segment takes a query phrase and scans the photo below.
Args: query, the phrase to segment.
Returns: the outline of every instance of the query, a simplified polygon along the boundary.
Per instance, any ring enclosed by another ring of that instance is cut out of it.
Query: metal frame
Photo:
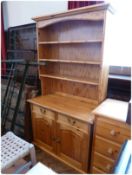
[[[4,62],[7,64],[11,64],[10,69],[9,75],[6,77],[8,81],[6,89],[3,100],[2,105],[2,124],[2,134],[4,134],[6,130],[5,129],[6,124],[8,117],[9,110],[11,109],[11,102],[13,95],[15,87],[15,83],[17,82],[17,71],[16,66],[19,64],[24,66],[22,73],[22,79],[20,85],[15,107],[13,117],[11,123],[10,130],[13,131],[14,131],[16,121],[18,112],[19,112],[19,109],[22,95],[25,84],[26,79],[29,67],[32,66],[37,66],[39,65],[38,62],[30,62],[22,60],[18,59],[20,60],[11,60],[1,61]],[[45,65],[45,63],[43,62],[39,63],[42,65]]]

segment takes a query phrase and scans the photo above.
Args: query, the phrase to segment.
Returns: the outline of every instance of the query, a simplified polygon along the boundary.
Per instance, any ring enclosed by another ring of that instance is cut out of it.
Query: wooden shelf
[[[39,74],[41,79],[42,85],[42,95],[46,95],[55,92],[60,92],[72,95],[80,98],[84,98],[95,100],[99,103],[105,99],[107,90],[107,86],[105,86],[105,81],[107,84],[108,67],[103,63],[103,59],[107,58],[107,56],[104,57],[103,52],[103,47],[105,36],[104,37],[105,23],[105,11],[97,11],[86,13],[80,13],[76,16],[77,15],[70,16],[66,16],[65,19],[61,18],[55,18],[53,16],[52,20],[47,20],[41,21],[41,20],[37,23],[38,47],[38,59],[39,63],[45,63],[46,66],[39,66]],[[95,21],[89,21],[89,19],[93,19]]]
[[[49,62],[54,62],[67,63],[71,63],[84,64],[98,65],[102,64],[101,63],[101,61],[83,61],[79,60],[81,61],[77,60],[67,60],[53,59],[39,59],[40,62],[46,62],[44,61]]]
[[[101,43],[104,41],[101,39],[97,40],[81,40],[67,41],[43,41],[39,42],[39,45],[44,44],[42,45],[53,44],[73,44],[86,43]]]
[[[44,74],[40,74],[40,77],[43,77],[50,78],[63,80],[75,82],[87,84],[97,86],[100,84],[96,82],[83,80],[72,78],[67,77],[63,77],[55,75]]]

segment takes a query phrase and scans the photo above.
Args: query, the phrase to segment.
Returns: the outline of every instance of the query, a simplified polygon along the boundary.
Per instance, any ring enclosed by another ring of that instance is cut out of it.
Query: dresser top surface
[[[101,4],[93,5],[88,6],[75,9],[69,10],[63,12],[57,13],[52,14],[43,16],[37,16],[32,18],[33,20],[38,21],[46,20],[54,18],[64,17],[66,16],[78,14],[88,12],[103,10],[105,10],[109,7],[110,12],[111,10],[111,6],[107,3],[99,3]]]
[[[92,115],[90,115],[92,111],[95,107],[95,104],[93,104],[86,102],[81,101],[73,98],[60,95],[56,94],[52,94],[50,95],[41,96],[28,100],[28,102],[29,102],[36,105],[47,108],[48,109],[64,114],[80,120],[85,122],[92,123],[93,123],[93,119]]]
[[[119,121],[126,122],[127,115],[128,109],[128,102],[126,102],[118,100],[111,99],[107,99],[104,101],[95,109],[93,111],[94,114],[104,116],[104,117],[114,119]]]

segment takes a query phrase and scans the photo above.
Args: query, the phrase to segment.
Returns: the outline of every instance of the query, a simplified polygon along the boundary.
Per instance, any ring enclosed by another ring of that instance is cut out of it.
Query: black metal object
[[[8,84],[6,90],[6,94],[5,92],[4,99],[2,105],[2,132],[4,132],[4,130],[6,122],[10,107],[12,98],[14,91],[16,80],[16,70],[15,70],[13,75],[12,70],[11,68],[11,75],[9,77]],[[14,63],[13,66],[14,68]]]
[[[30,82],[32,78],[35,84],[34,77],[29,77],[28,72],[30,67],[31,68],[35,66],[38,70],[37,65],[38,67],[38,63],[36,62],[28,62],[23,60],[17,59],[19,60],[9,60],[3,61],[1,62],[5,62],[8,69],[6,70],[6,74],[2,75],[2,81],[5,80],[6,80],[6,88],[4,96],[1,105],[2,103],[2,109],[1,113],[2,121],[2,133],[6,132],[7,131],[5,126],[8,121],[11,123],[10,128],[7,129],[10,130],[14,131],[15,125],[16,127],[16,122],[18,114],[18,113],[23,112],[19,109],[21,101],[24,87],[27,79],[30,78]],[[12,97],[13,97],[16,86],[17,86],[18,93],[16,99],[15,107],[13,109],[11,105],[12,101]],[[13,112],[13,114],[12,119],[8,118],[8,115],[10,110],[14,111]],[[36,81],[38,81],[38,74],[36,74]],[[43,65],[46,63],[39,63]],[[18,83],[19,81],[19,85],[18,87]],[[19,123],[18,125],[20,126]],[[20,73],[21,71],[21,75]],[[24,67],[21,67],[22,66]]]
[[[129,102],[128,101],[130,100],[131,96],[131,81],[129,77],[129,75],[127,79],[125,78],[123,77],[125,76],[113,76],[115,75],[111,76],[110,74],[108,81],[108,91],[107,98],[112,98],[125,101]]]
[[[15,131],[16,131],[18,127],[17,126],[22,124],[17,121],[19,120],[17,119],[21,117],[21,115],[25,117],[24,111],[26,113],[26,109],[20,112],[21,108],[20,110],[22,104],[18,105],[19,101],[14,101],[17,99],[15,98],[23,99],[23,97],[24,93],[20,95],[19,95],[23,80],[26,85],[26,86],[22,88],[23,93],[27,92],[29,87],[30,86],[35,88],[40,89],[40,83],[38,73],[38,69],[36,66],[39,64],[35,61],[37,60],[36,35],[36,25],[37,24],[34,23],[30,24],[22,25],[14,27],[10,27],[6,33],[6,46],[7,50],[6,67],[6,73],[2,74],[1,79],[3,84],[2,85],[3,90],[1,99],[3,100],[1,104],[2,106],[2,116],[1,114],[2,119],[2,123],[3,128],[5,128],[5,124],[13,122],[11,121],[13,117],[15,122],[11,124],[15,123]],[[28,65],[26,76],[24,81],[24,72],[26,68],[27,63]],[[11,71],[11,66],[14,66],[15,72],[12,73],[12,76],[10,75]],[[14,83],[14,92],[9,90],[13,90],[13,81]],[[20,106],[19,111],[15,106]],[[8,99],[12,102],[7,104]],[[16,84],[14,80],[15,80],[16,78]],[[4,93],[4,97],[3,97],[3,93]],[[18,110],[18,112],[14,111]],[[23,96],[20,98],[21,95]]]
[[[30,58],[32,60],[36,60],[37,55],[36,42],[36,24],[34,23],[31,24],[21,25],[20,26],[12,27],[9,28],[7,34],[7,39],[8,37],[7,44],[7,49],[8,47],[7,54],[7,59],[13,60],[24,58],[22,59],[26,60]]]
[[[127,101],[128,102],[130,100],[131,96],[131,67],[121,66],[110,66],[109,69],[109,73],[108,86],[108,90],[107,97],[110,98],[111,98],[119,100]]]
[[[19,108],[21,98],[23,89],[24,87],[25,82],[28,69],[29,65],[28,63],[26,64],[25,65],[25,66],[22,79],[21,84],[19,91],[19,92],[18,96],[15,110],[12,121],[11,126],[11,131],[14,131],[15,124],[14,126],[16,119]]]
[[[132,101],[130,99],[128,107],[127,119],[126,121],[130,126],[131,124],[131,105]]]
[[[4,111],[4,104],[6,100],[9,87],[11,80],[12,70],[14,70],[14,64],[12,64],[8,78],[8,82],[7,86],[3,100],[2,111],[3,113]],[[2,113],[2,117],[3,119],[3,115]]]

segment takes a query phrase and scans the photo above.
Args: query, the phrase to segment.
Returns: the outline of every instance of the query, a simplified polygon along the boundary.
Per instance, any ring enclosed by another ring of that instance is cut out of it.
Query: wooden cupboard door
[[[88,143],[89,137],[88,139],[88,134],[83,132],[76,128],[69,126],[64,123],[57,123],[57,141],[56,139],[57,147],[57,154],[63,159],[67,161],[76,167],[85,171],[86,172],[87,172],[88,166],[88,153],[89,147]]]
[[[33,135],[34,141],[43,146],[44,146],[44,148],[49,150],[55,152],[56,146],[54,145],[56,145],[54,141],[55,139],[55,129],[54,124],[55,126],[55,121],[48,118],[44,118],[44,117],[38,114],[34,113],[32,113],[32,121],[33,131]]]

